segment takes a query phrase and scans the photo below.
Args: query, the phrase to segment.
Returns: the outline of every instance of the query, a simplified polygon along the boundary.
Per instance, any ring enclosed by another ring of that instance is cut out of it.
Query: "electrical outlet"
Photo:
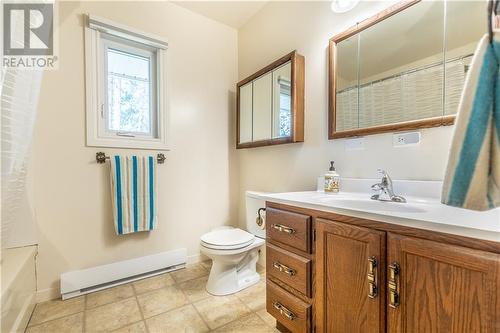
[[[356,138],[346,139],[345,144],[345,150],[347,151],[360,150],[364,150],[364,141],[365,141],[364,137],[360,137]]]
[[[420,143],[421,137],[421,133],[419,132],[409,132],[407,133],[397,133],[393,135],[393,146],[396,147],[411,145],[417,145]]]

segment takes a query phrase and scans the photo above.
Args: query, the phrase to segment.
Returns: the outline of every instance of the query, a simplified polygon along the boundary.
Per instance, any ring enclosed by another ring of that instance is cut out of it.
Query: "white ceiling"
[[[264,6],[266,5],[268,1],[210,1],[207,0],[203,1],[173,1],[174,3],[187,9],[237,29],[241,27]]]

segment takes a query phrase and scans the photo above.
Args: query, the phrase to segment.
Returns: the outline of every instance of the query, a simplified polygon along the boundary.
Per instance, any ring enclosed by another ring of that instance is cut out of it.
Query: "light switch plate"
[[[393,135],[393,145],[394,147],[398,147],[412,145],[417,145],[420,143],[421,137],[421,133],[419,132],[409,132],[405,133],[397,133]]]
[[[359,138],[354,138],[346,139],[345,144],[345,150],[347,151],[360,150],[364,150],[364,146],[365,138],[363,137],[357,137]]]

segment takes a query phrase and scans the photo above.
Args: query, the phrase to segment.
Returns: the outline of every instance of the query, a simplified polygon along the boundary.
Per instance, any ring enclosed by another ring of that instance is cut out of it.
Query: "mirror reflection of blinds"
[[[446,79],[444,109],[442,96],[443,70],[442,62],[396,74],[389,77],[366,83],[357,87],[351,87],[336,93],[336,130],[338,131],[369,127],[400,122],[434,117],[456,113],[469,62],[472,54],[448,60],[446,64]]]
[[[290,80],[285,78],[280,77],[278,78],[278,82],[280,85],[284,85],[290,87],[291,87],[291,82]]]
[[[359,86],[360,88],[387,80],[388,80],[402,76],[429,69],[433,67],[437,67],[442,66],[442,61],[440,61],[435,63],[421,67],[416,68],[405,71],[386,77],[365,83]],[[464,64],[464,72],[466,73],[469,67],[469,63],[473,55],[474,54],[468,54],[466,55],[446,60],[446,64],[449,66],[452,63],[458,62]],[[337,94],[344,92],[348,90],[355,89],[358,87],[356,86],[352,87],[349,87],[339,91],[337,91]]]
[[[277,81],[280,86],[280,94],[286,94],[291,95],[291,82],[290,80],[279,77]]]

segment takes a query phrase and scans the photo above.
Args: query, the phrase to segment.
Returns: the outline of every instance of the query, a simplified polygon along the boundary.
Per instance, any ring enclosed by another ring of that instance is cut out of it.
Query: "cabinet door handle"
[[[274,268],[290,276],[294,276],[296,274],[296,270],[280,263],[278,262],[274,262],[273,265]]]
[[[290,227],[279,224],[273,224],[272,227],[277,230],[281,232],[285,232],[286,233],[291,234],[295,233],[295,229],[294,229]]]
[[[388,266],[389,270],[388,286],[389,296],[389,306],[392,308],[396,308],[398,307],[400,303],[399,290],[399,283],[400,267],[398,263],[394,262]]]
[[[367,277],[369,290],[368,295],[369,298],[376,298],[378,294],[377,279],[377,274],[376,276],[377,271],[376,269],[378,264],[377,260],[375,256],[373,256],[368,258],[368,272]]]
[[[280,303],[278,301],[274,301],[272,304],[275,309],[279,311],[281,315],[282,315],[289,320],[293,320],[297,317],[296,316],[292,311],[288,309]]]

